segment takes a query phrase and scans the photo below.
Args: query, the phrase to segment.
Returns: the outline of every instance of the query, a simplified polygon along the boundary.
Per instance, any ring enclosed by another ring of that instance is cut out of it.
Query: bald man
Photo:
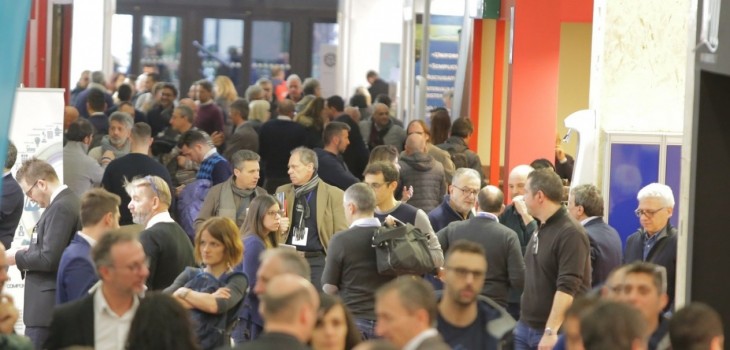
[[[399,160],[400,170],[400,178],[404,186],[414,188],[413,195],[409,200],[408,203],[419,209],[429,212],[438,206],[446,193],[447,188],[445,171],[442,164],[434,159],[430,154],[426,152],[426,141],[423,135],[414,133],[407,137],[405,155]]]
[[[467,220],[455,222],[438,232],[437,236],[444,251],[448,251],[450,245],[459,240],[466,240],[479,244],[485,249],[488,266],[482,294],[492,299],[505,308],[508,301],[508,292],[510,288],[521,289],[524,285],[524,277],[525,265],[519,244],[519,240],[515,232],[499,222],[498,216],[504,208],[504,196],[501,190],[497,187],[489,185],[481,189],[478,194],[478,210],[475,216]]]
[[[364,120],[360,122],[360,127],[364,141],[368,146],[370,150],[380,145],[391,145],[397,148],[399,152],[402,151],[402,147],[406,137],[406,133],[403,127],[396,125],[391,118],[389,114],[389,110],[388,106],[382,103],[374,103],[372,117],[368,120]]]
[[[292,274],[282,274],[271,279],[267,284],[265,292],[261,296],[261,303],[260,310],[266,322],[263,333],[257,340],[241,344],[234,348],[243,350],[256,349],[272,350],[285,349],[309,349],[306,345],[310,338],[316,322],[319,305],[319,297],[313,285],[303,277]]]

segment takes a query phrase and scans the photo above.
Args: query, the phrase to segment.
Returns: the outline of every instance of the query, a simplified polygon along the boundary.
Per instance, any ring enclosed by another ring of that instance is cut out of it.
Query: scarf
[[[110,150],[114,153],[115,159],[121,157],[130,153],[131,147],[131,143],[129,139],[126,140],[122,148],[120,150],[112,144],[109,139],[109,135],[105,135],[102,139],[100,144],[102,149],[102,154],[109,150]]]
[[[313,177],[308,182],[301,186],[295,188],[294,191],[295,201],[294,210],[299,212],[299,219],[297,225],[298,229],[303,229],[306,224],[306,219],[308,219],[310,215],[310,210],[307,198],[305,198],[306,195],[311,193],[315,189],[319,182],[319,176],[315,173]],[[302,203],[301,207],[296,205],[296,203]]]

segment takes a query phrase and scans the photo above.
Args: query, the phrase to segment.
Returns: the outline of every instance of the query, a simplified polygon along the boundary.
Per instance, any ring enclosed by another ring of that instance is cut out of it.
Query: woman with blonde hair
[[[270,102],[263,100],[254,100],[249,103],[249,108],[248,123],[258,132],[263,124],[264,123],[269,120],[271,114],[270,109]]]
[[[448,151],[446,151],[432,144],[431,139],[431,134],[429,128],[423,120],[413,120],[408,124],[407,131],[407,135],[416,134],[422,135],[426,141],[426,153],[432,157],[435,160],[439,162],[443,165],[446,177],[447,184],[451,184],[451,180],[455,171],[455,166]],[[402,159],[406,155],[404,150],[400,155]]]
[[[280,220],[282,212],[278,202],[272,195],[261,195],[253,199],[249,206],[241,231],[243,238],[243,243],[246,254],[239,269],[249,277],[251,291],[255,288],[257,280],[256,275],[260,265],[260,257],[265,250],[278,247],[279,241]],[[234,332],[233,336],[235,343],[241,343],[245,341],[255,339],[263,330],[264,321],[259,313],[259,301],[255,293],[249,293],[246,297],[240,313],[241,322]]]
[[[213,217],[203,223],[196,234],[194,255],[197,262],[204,266],[200,268],[187,267],[176,279],[172,285],[163,291],[167,293],[171,293],[182,306],[190,310],[191,317],[194,321],[197,338],[204,350],[223,346],[230,338],[231,327],[238,315],[238,310],[248,287],[248,279],[243,273],[235,272],[233,268],[242,260],[244,251],[238,229],[233,221],[226,217]]]
[[[236,89],[231,79],[228,76],[220,75],[214,79],[214,90],[215,102],[221,109],[224,115],[224,123],[227,129],[232,126],[229,113],[231,104],[239,97]]]
[[[322,134],[324,129],[325,123],[323,115],[325,108],[325,101],[322,97],[317,97],[311,100],[300,113],[296,115],[295,120],[298,123],[304,126],[307,132],[307,136],[305,140],[305,146],[313,149],[318,147],[323,148]]]

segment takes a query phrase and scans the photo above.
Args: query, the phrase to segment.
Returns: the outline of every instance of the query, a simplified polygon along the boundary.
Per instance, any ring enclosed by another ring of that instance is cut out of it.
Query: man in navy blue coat
[[[344,191],[350,186],[361,181],[351,173],[341,155],[350,143],[349,138],[350,127],[346,124],[341,122],[329,122],[325,128],[323,134],[323,138],[324,148],[317,148],[314,150],[317,155],[319,166],[317,170],[318,176],[325,182],[341,189]]]
[[[456,170],[452,179],[452,183],[449,187],[449,193],[444,198],[443,202],[437,207],[429,212],[428,216],[434,231],[438,231],[446,227],[450,222],[465,220],[471,218],[477,202],[477,195],[480,189],[481,179],[480,175],[475,170],[468,168],[461,168]]]
[[[5,161],[2,188],[2,197],[0,200],[0,241],[4,245],[5,249],[9,249],[15,235],[15,233],[23,212],[24,198],[23,192],[10,171],[16,161],[17,155],[17,149],[11,141],[8,145],[7,155]]]
[[[118,228],[120,215],[118,207],[121,201],[120,197],[101,188],[88,190],[81,198],[80,217],[82,228],[74,236],[70,244],[64,251],[61,257],[57,278],[56,301],[57,305],[83,298],[87,295],[89,290],[98,280],[95,267],[91,259],[90,250],[105,233]]]
[[[670,308],[673,303],[675,287],[676,271],[677,239],[677,230],[670,224],[669,219],[672,215],[675,202],[671,188],[663,184],[653,183],[641,189],[637,195],[639,205],[635,212],[640,221],[641,228],[627,238],[626,247],[624,254],[624,263],[629,263],[637,261],[645,261],[664,266],[667,272],[667,292],[669,299],[666,309]]]
[[[592,271],[591,285],[595,288],[603,284],[606,280],[610,272],[622,264],[622,243],[618,232],[612,227],[603,221],[603,199],[597,187],[593,185],[586,184],[571,188],[568,204],[568,210],[572,217],[583,225],[588,235],[591,250],[590,252]]]

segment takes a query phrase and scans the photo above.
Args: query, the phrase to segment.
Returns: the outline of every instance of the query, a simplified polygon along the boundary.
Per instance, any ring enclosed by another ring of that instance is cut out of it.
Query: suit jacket
[[[24,199],[24,194],[21,188],[10,173],[3,177],[2,192],[2,198],[0,201],[0,240],[7,250],[12,242],[19,222],[23,213]]]
[[[232,162],[232,157],[235,152],[245,149],[258,153],[259,151],[259,136],[252,126],[247,124],[242,124],[236,128],[228,141],[227,140],[225,151],[223,155],[230,162]]]
[[[618,233],[615,229],[604,222],[602,218],[596,218],[586,223],[584,227],[587,232],[590,244],[591,251],[590,251],[592,271],[592,287],[596,287],[602,285],[607,278],[611,271],[622,264],[622,242]]]
[[[235,347],[234,349],[241,350],[257,350],[261,349],[266,350],[278,350],[282,349],[293,350],[306,350],[310,348],[303,344],[297,339],[291,335],[283,333],[277,333],[273,332],[271,333],[265,332],[254,341],[246,342]]]
[[[83,238],[76,233],[71,243],[64,251],[60,261],[57,279],[56,304],[58,305],[79,299],[87,295],[89,290],[98,280],[93,262],[90,255],[91,245]]]
[[[80,203],[79,199],[70,189],[66,188],[60,192],[45,210],[38,221],[34,229],[36,238],[32,238],[28,251],[19,251],[16,255],[17,268],[21,271],[25,270],[25,279],[23,321],[27,327],[48,327],[50,323],[49,312],[55,306],[56,277],[61,257],[64,250],[79,227],[79,221]]]
[[[54,310],[48,338],[44,344],[43,349],[60,349],[75,346],[87,346],[94,347],[95,343],[94,306],[94,293],[83,298],[60,306]]]
[[[418,350],[451,350],[451,348],[448,344],[444,342],[442,337],[439,335],[427,338],[420,343],[415,349]]]
[[[344,192],[340,189],[330,185],[320,180],[316,190],[317,194],[316,215],[319,237],[325,251],[327,251],[330,238],[337,232],[347,229],[348,227],[344,212],[343,200]],[[277,188],[276,193],[285,192],[286,208],[287,217],[292,218],[294,202],[294,187],[291,183]],[[288,240],[288,235],[283,241]]]

